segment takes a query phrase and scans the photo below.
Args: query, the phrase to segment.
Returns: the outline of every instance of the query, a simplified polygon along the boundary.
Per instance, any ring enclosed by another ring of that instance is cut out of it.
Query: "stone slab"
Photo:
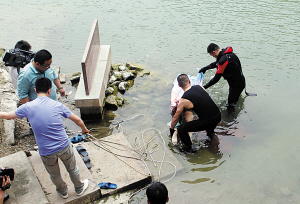
[[[6,120],[0,119],[2,122],[3,120],[4,133],[5,137],[4,142],[11,145],[15,143],[14,135],[15,125],[15,121],[13,120]],[[14,110],[17,108],[17,104],[16,104],[15,100],[6,99],[2,99],[0,105],[0,111],[9,112]],[[2,137],[1,139],[3,139]]]
[[[99,30],[98,25],[98,21],[99,20],[95,19],[94,20],[89,36],[85,50],[83,56],[81,63],[82,67],[83,78],[85,87],[85,91],[87,95],[89,95],[92,85],[94,77],[95,70],[97,66],[95,63],[99,57],[100,41]]]
[[[14,181],[11,182],[11,188],[6,191],[10,197],[4,204],[30,204],[34,203],[39,204],[49,203],[41,187],[37,178],[36,177],[32,167],[26,155],[23,151],[18,152],[5,157],[0,158],[0,162],[1,166],[6,166],[12,168],[14,168],[15,172],[15,176]]]
[[[59,74],[59,79],[61,84],[67,83],[66,82],[66,75],[64,74]]]
[[[143,161],[130,158],[131,157],[138,158],[138,156],[135,152],[131,151],[132,147],[128,141],[121,132],[101,139],[94,142],[86,142],[79,145],[83,146],[86,149],[89,155],[91,162],[91,173],[97,183],[104,182],[109,182],[117,184],[117,189],[101,189],[102,196],[105,196],[126,191],[134,189],[138,187],[145,186],[151,182],[151,177],[149,169]],[[123,157],[117,155],[122,155],[126,157]]]
[[[7,70],[8,70],[8,67],[3,66],[3,69],[1,66],[0,73],[0,81],[1,79],[0,86],[0,111],[4,112],[8,112],[13,111],[18,106],[16,105],[18,100],[16,94],[14,94],[15,90],[11,81],[11,77]],[[15,142],[14,137],[15,121],[13,120],[6,120],[0,119],[0,126],[1,130],[0,132],[1,136],[1,140],[0,142],[4,142],[7,144],[14,144]]]
[[[80,80],[78,86],[75,98],[75,105],[80,109],[81,115],[83,119],[89,118],[89,115],[96,115],[96,118],[101,118],[102,109],[104,104],[103,104],[105,96],[105,89],[106,91],[111,65],[111,50],[110,45],[101,45],[98,60],[96,63],[97,65],[94,75],[94,79],[91,84],[88,96],[85,91],[85,87],[83,77],[84,77],[83,73],[80,77]]]
[[[80,108],[83,107],[101,107],[103,104],[103,98],[104,100],[103,94],[103,92],[105,97],[105,90],[107,86],[108,77],[111,65],[111,52],[110,45],[101,45],[100,48],[99,57],[97,63],[97,67],[94,74],[95,76],[93,77],[97,80],[93,80],[93,83],[91,87],[90,93],[88,96],[85,92],[83,76],[83,73],[80,77],[80,80],[78,85],[77,92],[75,98],[75,102],[76,106]],[[101,55],[107,56],[106,60],[100,60],[102,59]],[[100,97],[101,94],[101,99]]]
[[[49,175],[45,169],[38,152],[32,151],[32,156],[29,157],[30,162],[41,185],[44,190],[47,197],[50,203],[63,203],[74,204],[87,203],[100,198],[101,196],[101,192],[95,181],[93,177],[85,165],[83,161],[74,146],[73,148],[76,160],[76,163],[80,170],[81,180],[89,179],[89,185],[86,191],[81,196],[77,196],[74,190],[74,186],[70,179],[69,175],[62,162],[59,159],[59,164],[63,180],[67,183],[68,187],[68,191],[69,197],[66,199],[64,199],[57,193],[54,185],[50,179]]]

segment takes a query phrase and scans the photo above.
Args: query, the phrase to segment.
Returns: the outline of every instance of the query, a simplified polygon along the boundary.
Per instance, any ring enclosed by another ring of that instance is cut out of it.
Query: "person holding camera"
[[[53,183],[56,187],[56,190],[63,199],[68,198],[68,188],[61,176],[58,162],[58,158],[61,160],[69,173],[70,178],[74,185],[75,191],[78,196],[82,195],[89,185],[89,179],[81,180],[79,168],[76,164],[75,156],[73,152],[73,147],[63,125],[62,117],[67,118],[76,123],[81,129],[83,134],[89,133],[89,132],[81,118],[72,113],[66,106],[61,103],[50,98],[52,83],[48,77],[41,77],[35,80],[35,90],[37,94],[37,98],[34,100],[24,104],[15,110],[10,112],[0,112],[0,118],[7,119],[13,119],[27,117],[34,132],[35,139],[38,146],[39,154],[47,172],[48,172]]]
[[[0,188],[0,204],[1,204],[9,198],[9,194],[5,193],[5,190],[2,190],[2,188]],[[2,187],[7,185],[11,183],[10,182],[9,176],[3,176]]]
[[[0,171],[0,184],[1,182],[0,189],[0,204],[1,204],[9,198],[9,194],[5,193],[6,190],[10,188],[11,184],[10,183],[11,179],[12,181],[14,177],[14,170],[12,168],[2,167]],[[13,178],[10,178],[11,177]]]
[[[50,79],[52,83],[51,93],[50,98],[57,101],[56,90],[53,84],[55,84],[59,91],[61,96],[65,96],[65,92],[63,88],[60,83],[58,76],[51,66],[52,62],[52,56],[50,52],[44,49],[42,49],[36,53],[33,60],[28,64],[24,68],[19,75],[17,86],[17,91],[20,98],[23,104],[24,104],[37,98],[37,94],[35,91],[35,83],[38,77],[46,77]]]
[[[14,62],[18,60],[14,59],[16,60],[10,60],[10,58],[16,58],[16,52],[19,52],[19,55],[22,51],[22,54],[27,54],[27,52],[30,52],[31,48],[31,46],[27,41],[21,40],[16,43],[16,44],[13,51],[14,55],[9,55],[6,64],[9,70],[9,75],[10,73],[11,78],[17,97],[19,98],[18,94],[17,93],[17,85],[19,73],[24,69],[24,65],[22,64],[17,64]],[[25,58],[24,55],[23,58]],[[32,55],[33,57],[33,52]],[[21,59],[20,62],[22,61]],[[26,63],[25,61],[24,63]],[[24,62],[24,59],[23,60]]]

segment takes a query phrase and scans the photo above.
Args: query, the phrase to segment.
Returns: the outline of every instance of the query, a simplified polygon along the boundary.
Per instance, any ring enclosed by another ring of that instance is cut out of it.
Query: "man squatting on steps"
[[[229,93],[227,102],[226,106],[230,107],[234,107],[239,99],[241,93],[245,87],[245,80],[244,76],[242,72],[241,64],[239,59],[233,52],[232,46],[221,50],[219,46],[213,43],[211,43],[207,48],[207,52],[217,60],[206,67],[204,67],[198,71],[204,73],[210,69],[217,68],[216,74],[208,83],[203,86],[206,89],[218,82],[222,76],[228,82],[229,86]]]
[[[221,114],[219,109],[210,97],[204,88],[199,85],[191,86],[191,82],[186,74],[182,74],[177,77],[178,85],[184,90],[184,94],[180,100],[175,114],[172,120],[170,130],[171,138],[174,132],[174,128],[178,121],[182,112],[192,110],[198,115],[199,119],[188,122],[184,122],[177,128],[179,136],[181,140],[189,149],[193,151],[195,150],[190,138],[188,132],[193,132],[206,130],[208,136],[211,137],[214,135],[214,130],[218,124],[221,120]]]
[[[79,196],[88,188],[88,179],[81,181],[79,169],[76,163],[75,157],[73,152],[73,148],[67,135],[62,121],[62,117],[68,118],[77,124],[82,129],[82,133],[84,134],[89,132],[81,118],[72,113],[66,106],[61,103],[50,98],[52,83],[47,77],[39,77],[35,83],[35,90],[37,94],[37,98],[35,100],[25,103],[15,110],[10,112],[0,112],[0,118],[7,119],[13,119],[27,117],[31,125],[34,132],[36,142],[38,146],[40,156],[46,169],[49,174],[52,181],[56,185],[56,190],[64,199],[68,198],[68,189],[66,184],[62,179],[58,163],[58,157],[63,162],[67,170],[74,185],[76,194]]]

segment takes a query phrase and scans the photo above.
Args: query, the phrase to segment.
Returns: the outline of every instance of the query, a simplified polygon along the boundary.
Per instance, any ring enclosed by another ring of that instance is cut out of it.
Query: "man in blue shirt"
[[[7,119],[11,119],[27,117],[35,134],[35,139],[38,146],[40,156],[46,169],[49,174],[52,181],[55,184],[57,192],[64,198],[68,198],[68,189],[66,184],[62,179],[59,168],[58,162],[58,158],[60,158],[64,164],[74,185],[76,194],[81,195],[88,186],[88,179],[81,181],[79,169],[76,164],[73,148],[65,131],[62,121],[62,117],[68,118],[77,124],[82,129],[82,133],[84,134],[89,132],[81,118],[72,113],[66,106],[61,103],[50,99],[52,83],[47,77],[42,77],[37,79],[35,83],[37,98],[34,100],[24,104],[14,111],[6,113],[7,112],[0,112],[0,118]]]
[[[58,76],[55,72],[51,66],[52,62],[52,56],[50,52],[44,49],[39,51],[35,54],[33,61],[25,66],[23,70],[21,72],[18,79],[17,90],[19,96],[23,104],[24,104],[37,98],[37,95],[34,89],[35,87],[35,82],[37,78],[42,77],[46,77],[50,79],[52,83],[51,95],[50,96],[53,100],[57,100],[56,91],[56,90],[53,84],[55,84],[59,91],[62,97],[66,94],[60,83]]]

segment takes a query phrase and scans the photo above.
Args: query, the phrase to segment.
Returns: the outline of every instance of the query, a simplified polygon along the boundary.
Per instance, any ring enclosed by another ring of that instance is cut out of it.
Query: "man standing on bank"
[[[184,111],[193,110],[197,114],[199,118],[195,120],[188,122],[183,123],[177,128],[178,134],[182,142],[188,147],[191,152],[196,150],[192,143],[188,132],[194,132],[206,130],[208,136],[211,138],[214,136],[214,130],[218,124],[221,120],[221,114],[219,109],[210,97],[204,88],[199,85],[191,86],[191,82],[186,74],[182,74],[177,77],[178,85],[184,90],[184,94],[180,100],[175,114],[172,120],[170,130],[171,138],[174,132],[174,128],[178,121],[182,112]]]
[[[36,53],[32,62],[27,64],[21,72],[19,76],[18,81],[17,88],[18,94],[23,104],[24,104],[37,98],[37,94],[34,89],[35,87],[35,81],[40,77],[46,77],[50,79],[52,83],[52,86],[50,98],[54,100],[57,100],[56,91],[54,84],[55,84],[59,91],[62,97],[66,94],[63,88],[60,83],[58,76],[52,68],[51,66],[52,62],[52,56],[50,52],[44,49],[42,50],[41,50]]]
[[[68,188],[61,176],[57,158],[60,158],[67,170],[74,185],[75,191],[78,196],[83,194],[83,193],[87,188],[89,183],[88,179],[81,181],[79,169],[76,163],[75,157],[73,152],[73,148],[67,135],[61,117],[68,118],[77,124],[82,129],[82,135],[89,132],[81,118],[72,113],[66,106],[61,103],[50,99],[52,83],[47,77],[42,77],[35,80],[35,88],[37,95],[36,99],[22,105],[14,111],[8,112],[0,112],[0,118],[7,119],[13,119],[27,117],[33,129],[40,156],[47,172],[48,172],[53,183],[56,187],[56,191],[64,198],[68,198]]]
[[[203,74],[210,69],[217,68],[216,74],[207,84],[203,86],[206,89],[218,82],[222,76],[228,82],[229,86],[229,93],[227,102],[226,106],[230,107],[234,107],[239,99],[241,93],[245,87],[245,80],[244,76],[242,72],[241,64],[239,59],[233,52],[232,46],[221,50],[219,46],[213,43],[211,43],[207,48],[207,52],[212,56],[216,58],[216,62],[214,62],[207,66],[199,70],[199,74],[201,71]]]

